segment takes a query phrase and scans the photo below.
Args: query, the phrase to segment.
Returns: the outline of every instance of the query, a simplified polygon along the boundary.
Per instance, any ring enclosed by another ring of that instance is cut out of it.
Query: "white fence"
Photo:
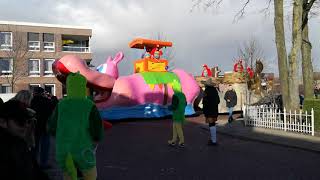
[[[277,129],[286,131],[290,131],[308,134],[314,135],[314,112],[313,108],[310,113],[301,111],[297,112],[296,111],[292,112],[291,111],[287,112],[285,108],[282,113],[275,105],[268,106],[264,105],[260,106],[248,106],[244,105],[243,108],[245,125],[250,126],[266,128]]]

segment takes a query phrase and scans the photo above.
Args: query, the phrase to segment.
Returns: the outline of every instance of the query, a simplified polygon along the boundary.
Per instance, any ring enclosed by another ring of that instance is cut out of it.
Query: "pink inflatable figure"
[[[104,91],[109,91],[113,88],[116,78],[111,76],[107,74],[100,73],[96,71],[90,69],[87,65],[85,61],[74,55],[66,55],[61,58],[62,59],[58,59],[52,64],[53,71],[56,76],[61,82],[65,82],[66,78],[67,75],[71,72],[75,73],[79,71],[80,73],[81,74],[87,78],[88,85],[91,86],[96,89]]]
[[[88,86],[92,87],[98,91],[99,95],[95,96],[94,99],[102,117],[109,120],[114,120],[128,118],[145,118],[162,117],[172,114],[167,108],[167,105],[171,104],[171,100],[173,93],[172,87],[166,84],[153,86],[147,84],[143,77],[139,72],[131,75],[119,77],[117,64],[124,58],[123,53],[119,52],[114,58],[109,57],[106,62],[97,68],[101,72],[90,70],[84,61],[78,57],[73,55],[67,55],[56,61],[53,66],[54,71],[60,81],[62,78],[57,75],[66,75],[70,72],[76,72],[78,71],[86,77],[88,81]],[[185,93],[187,102],[186,115],[191,115],[195,113],[193,109],[193,101],[198,95],[200,90],[198,85],[192,75],[187,73],[184,70],[176,69],[168,73],[174,73],[179,79],[183,93]]]
[[[122,52],[118,52],[114,58],[113,59],[110,55],[107,59],[105,63],[98,66],[97,69],[99,72],[104,73],[116,79],[118,79],[119,75],[117,64],[124,58],[124,54]]]

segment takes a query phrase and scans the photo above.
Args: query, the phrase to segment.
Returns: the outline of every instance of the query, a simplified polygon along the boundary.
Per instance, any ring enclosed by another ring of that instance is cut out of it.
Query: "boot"
[[[231,118],[233,117],[229,117],[228,119],[228,123],[231,123],[232,119]]]
[[[210,129],[210,133],[211,137],[209,141],[208,145],[217,145],[216,134],[216,126],[211,126]]]

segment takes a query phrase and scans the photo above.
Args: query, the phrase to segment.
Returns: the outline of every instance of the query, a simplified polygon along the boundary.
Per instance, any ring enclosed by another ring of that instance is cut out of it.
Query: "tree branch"
[[[235,22],[243,17],[245,13],[245,9],[250,2],[250,0],[246,0],[246,1],[239,12],[238,11],[234,18],[233,22]]]
[[[224,1],[222,0],[193,0],[191,1],[195,2],[192,7],[190,11],[191,12],[192,12],[194,8],[199,7],[201,5],[203,5],[205,9],[206,9],[210,7],[216,6],[217,7]],[[245,10],[247,6],[250,2],[250,0],[246,0],[246,1],[243,5],[240,11],[236,13],[236,16],[235,14],[233,22],[235,22],[244,16],[245,12]],[[269,4],[267,9],[269,8],[271,1],[272,0],[269,0]]]
[[[202,4],[204,7],[204,9],[207,9],[214,6],[218,6],[224,1],[222,0],[193,0],[191,1],[195,2],[192,6],[191,10],[189,11],[192,12],[194,8],[198,7]]]
[[[264,13],[268,11],[270,7],[272,0],[269,0],[268,3],[267,7],[261,10],[260,12]]]
[[[313,5],[316,0],[310,0],[308,3],[308,0],[304,0],[303,3],[303,16],[302,23],[302,27],[301,27],[302,29],[302,31],[307,24],[308,22],[308,16],[311,9]]]

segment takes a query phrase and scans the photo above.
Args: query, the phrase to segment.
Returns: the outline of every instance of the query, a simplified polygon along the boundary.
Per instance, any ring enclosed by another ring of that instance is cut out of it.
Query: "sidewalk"
[[[320,153],[320,137],[316,136],[307,135],[296,133],[270,129],[253,127],[248,127],[244,126],[244,122],[242,119],[238,119],[233,122],[230,125],[225,118],[225,116],[219,116],[219,120],[217,122],[217,132],[220,134],[226,135],[247,140],[252,140],[257,141],[290,147]],[[202,115],[198,117],[188,118],[189,121],[200,124],[200,127],[206,130],[209,130],[208,125],[204,123],[204,118]]]

